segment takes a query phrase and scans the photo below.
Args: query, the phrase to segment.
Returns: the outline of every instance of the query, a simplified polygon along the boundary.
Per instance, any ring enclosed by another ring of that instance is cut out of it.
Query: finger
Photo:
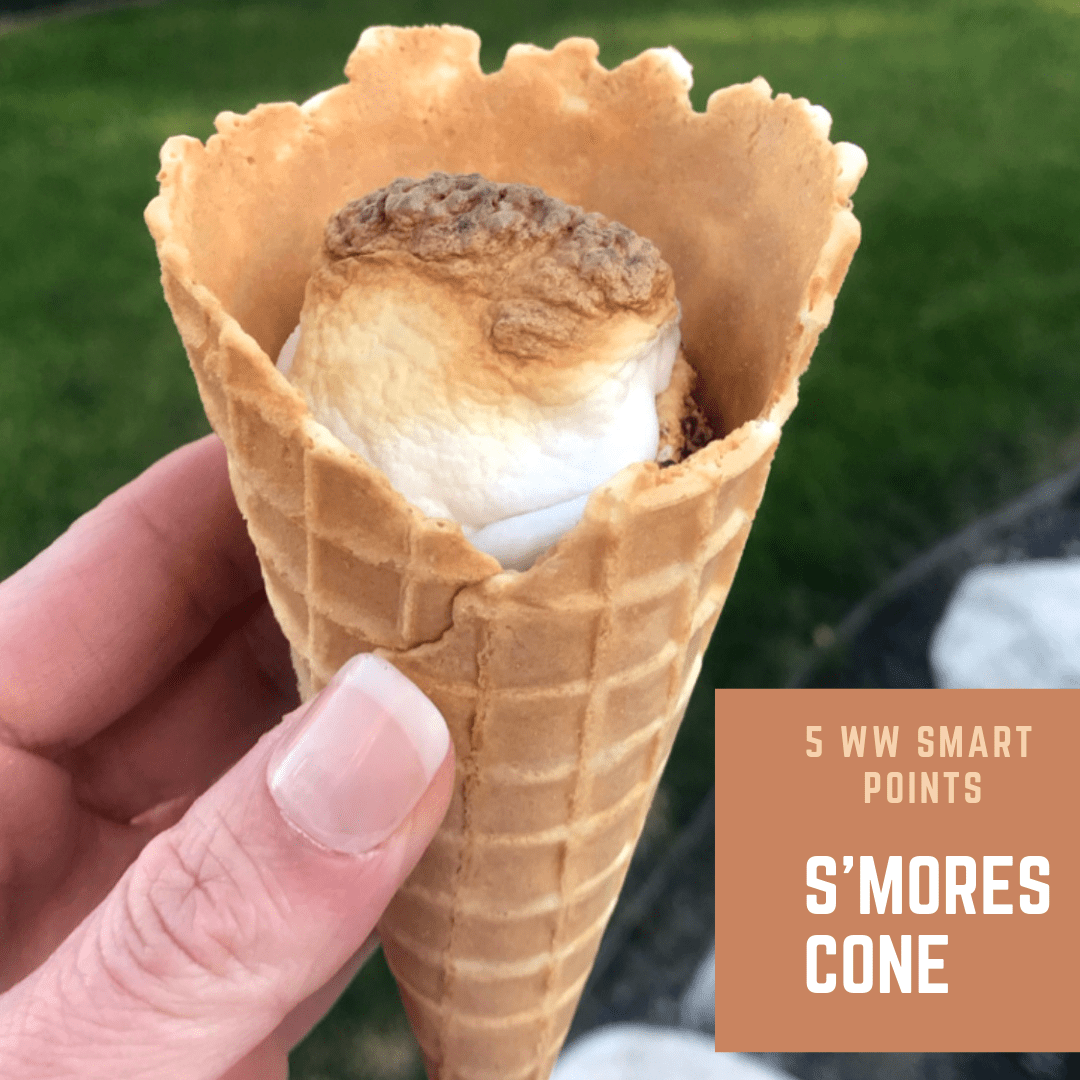
[[[5,944],[0,950],[0,992],[36,968],[105,896],[151,838],[180,819],[197,796],[296,702],[295,686],[285,695],[278,690],[282,680],[292,682],[288,650],[264,600],[260,610],[234,632],[233,639],[250,645],[250,655],[234,649],[219,651],[216,680],[204,679],[185,694],[183,682],[166,702],[165,717],[150,715],[133,728],[121,721],[56,763],[34,754],[0,745],[0,867],[10,888],[0,891],[0,924]],[[213,709],[232,701],[240,719],[218,716]],[[278,665],[273,681],[261,673],[274,663]],[[89,746],[94,748],[79,769],[78,755]]]
[[[268,1038],[223,1075],[220,1080],[271,1080],[279,1077],[283,1080],[288,1078],[288,1054],[328,1012],[362,967],[378,948],[378,938],[373,933],[355,955],[321,988],[294,1009]]]
[[[360,948],[327,983],[292,1010],[272,1034],[271,1041],[287,1053],[297,1046],[326,1015],[349,986],[354,978],[380,947],[378,936],[372,932]]]
[[[188,792],[199,793],[251,748],[260,736],[299,703],[287,645],[262,592],[224,617],[194,652],[180,664],[160,686],[127,715],[86,742],[55,759],[75,777],[75,795],[83,805],[112,820],[126,822],[161,803]]]
[[[429,701],[387,663],[367,654],[351,661],[311,707],[300,710],[267,736],[193,806],[178,825],[155,838],[113,891],[46,964],[12,991],[0,1016],[0,1075],[16,1080],[47,1075],[58,1080],[113,1080],[215,1080],[270,1036],[292,1009],[326,984],[371,933],[382,911],[429,843],[448,805],[453,782],[453,758],[444,722]]]
[[[130,822],[130,829],[143,829],[148,835],[148,839],[160,832],[177,824],[188,811],[199,795],[187,793],[165,801],[139,815]]]
[[[37,968],[107,894],[152,836],[170,823],[168,815],[159,811],[157,821],[148,820],[131,827],[101,820],[78,804],[73,795],[71,777],[56,764],[31,753],[0,745],[0,993]]]
[[[289,1080],[289,1070],[288,1055],[271,1040],[261,1044],[243,1059],[220,1076],[219,1080]]]
[[[0,738],[23,748],[69,747],[85,740],[134,707],[200,642],[223,614],[261,589],[257,560],[229,487],[224,449],[216,436],[208,436],[167,456],[74,523],[67,533],[0,586]]]

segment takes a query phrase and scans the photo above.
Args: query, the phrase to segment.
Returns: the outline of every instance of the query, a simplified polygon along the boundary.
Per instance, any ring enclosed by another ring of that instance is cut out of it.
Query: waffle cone
[[[828,142],[828,115],[756,81],[713,93],[705,114],[691,110],[686,63],[673,50],[651,50],[609,73],[598,64],[595,42],[571,38],[550,51],[515,45],[500,72],[481,74],[477,36],[457,28],[366,30],[345,69],[350,81],[303,104],[263,105],[243,117],[224,112],[209,143],[171,138],[162,149],[161,193],[145,214],[161,260],[165,293],[187,349],[209,419],[227,448],[232,485],[258,551],[271,605],[290,643],[305,699],[357,651],[377,650],[422,687],[446,716],[457,751],[458,781],[451,809],[437,837],[381,923],[382,941],[433,1080],[545,1080],[562,1044],[746,541],[783,423],[796,403],[797,382],[826,323],[860,235],[848,201],[866,164],[858,148]],[[449,522],[427,519],[322,427],[271,361],[297,320],[327,219],[339,206],[402,175],[421,177],[436,169],[533,184],[566,201],[623,222],[656,243],[675,272],[686,354],[699,374],[698,398],[720,438],[673,468],[633,465],[593,493],[581,523],[525,573],[504,572]]]

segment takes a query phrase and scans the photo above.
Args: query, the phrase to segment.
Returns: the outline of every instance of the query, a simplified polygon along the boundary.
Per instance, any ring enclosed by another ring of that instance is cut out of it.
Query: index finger
[[[213,434],[172,452],[75,522],[58,540],[0,586],[0,739],[25,748],[55,750],[79,744],[131,709],[198,645],[221,616],[262,588],[257,559],[229,486],[224,447]]]

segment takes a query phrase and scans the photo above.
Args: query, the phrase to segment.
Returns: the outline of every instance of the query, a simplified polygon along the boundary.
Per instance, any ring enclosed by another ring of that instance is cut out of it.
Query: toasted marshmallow
[[[279,354],[278,366],[303,394],[314,417],[345,444],[383,472],[396,489],[427,515],[457,521],[473,544],[510,569],[524,569],[580,519],[590,492],[629,464],[656,459],[659,440],[656,398],[669,384],[679,345],[678,314],[671,272],[652,244],[623,227],[550,198],[534,187],[494,184],[479,177],[434,174],[424,181],[401,180],[343,208],[329,223],[322,262],[309,282],[300,323]]]

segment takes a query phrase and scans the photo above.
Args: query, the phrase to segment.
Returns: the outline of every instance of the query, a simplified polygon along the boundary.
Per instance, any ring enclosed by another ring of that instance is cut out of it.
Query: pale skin
[[[16,1080],[120,1076],[149,1080],[273,1080],[287,1077],[287,1052],[328,1009],[370,952],[369,938],[387,902],[423,851],[445,813],[453,777],[452,751],[403,823],[388,840],[361,856],[345,856],[316,846],[285,824],[267,790],[266,770],[274,744],[303,723],[287,647],[268,607],[254,551],[229,488],[222,444],[212,435],[173,453],[76,522],[57,542],[0,586],[0,1075]]]

